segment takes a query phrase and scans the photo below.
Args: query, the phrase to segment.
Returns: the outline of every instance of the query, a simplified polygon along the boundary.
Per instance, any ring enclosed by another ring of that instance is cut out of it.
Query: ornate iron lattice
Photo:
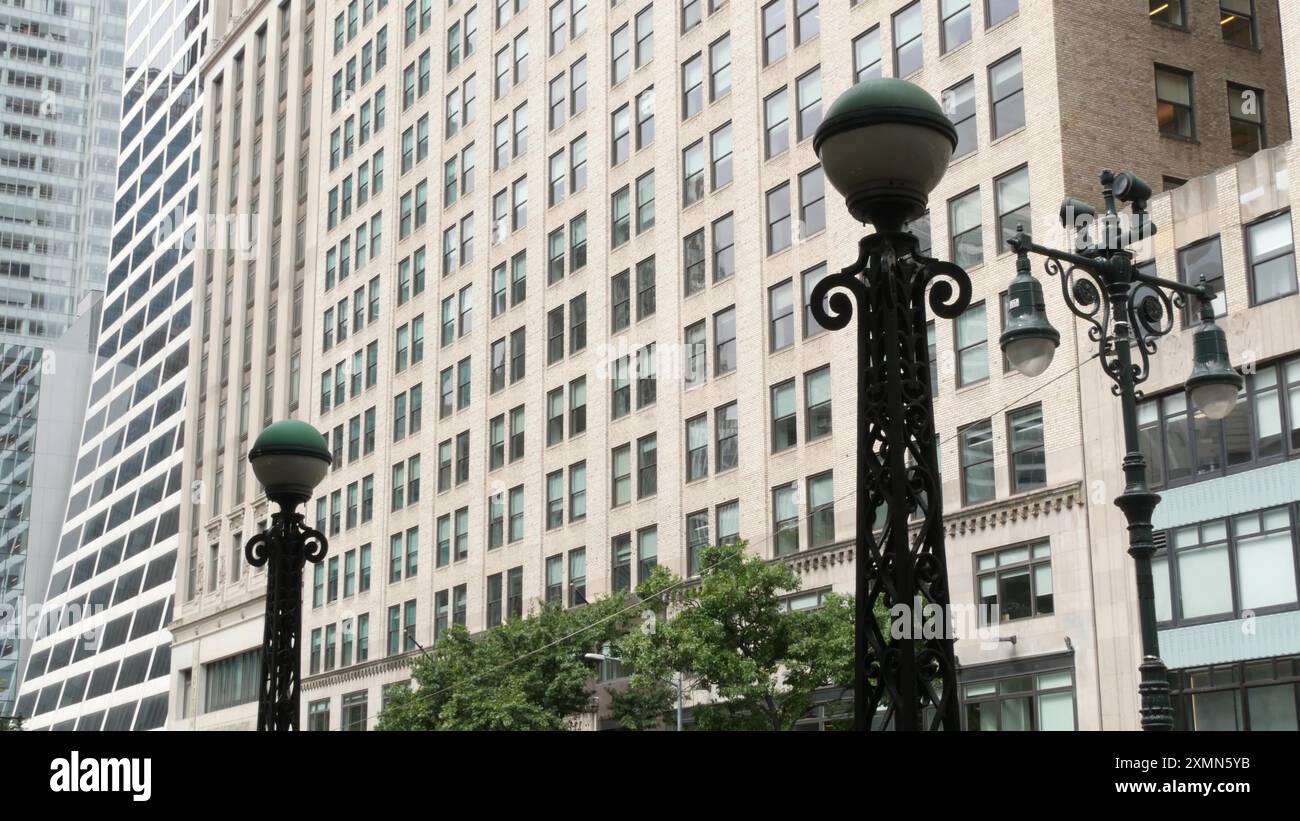
[[[857,420],[857,581],[855,659],[855,729],[960,729],[942,513],[942,498],[933,414],[927,331],[927,305],[938,316],[953,320],[967,308],[972,294],[969,277],[959,266],[922,256],[912,234],[873,234],[861,240],[858,259],[853,264],[824,278],[813,290],[810,301],[813,315],[823,327],[843,330],[857,311],[858,373]],[[891,610],[901,604],[909,616],[903,630],[884,633],[873,616],[878,602]]]
[[[270,529],[250,537],[245,546],[245,556],[251,566],[268,568],[264,630],[261,689],[259,694],[258,731],[295,731],[299,724],[303,570],[306,562],[319,563],[327,554],[328,542],[322,533],[305,525],[303,514],[284,510],[283,504],[279,513],[273,514]]]
[[[1118,396],[1122,390],[1120,376],[1121,366],[1116,344],[1117,332],[1130,337],[1136,357],[1130,364],[1133,386],[1141,385],[1150,373],[1150,359],[1157,351],[1159,339],[1174,329],[1175,313],[1185,305],[1183,296],[1131,278],[1132,272],[1126,277],[1109,280],[1093,268],[1064,263],[1048,256],[1044,261],[1044,271],[1059,282],[1063,301],[1071,312],[1085,322],[1089,339],[1097,345],[1103,369],[1112,381],[1111,392]],[[1122,264],[1132,267],[1131,260],[1126,258]],[[1117,322],[1123,322],[1124,328],[1116,328]]]

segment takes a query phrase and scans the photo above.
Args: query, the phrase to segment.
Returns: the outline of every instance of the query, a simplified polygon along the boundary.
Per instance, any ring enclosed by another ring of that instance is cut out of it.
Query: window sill
[[[990,377],[987,377],[975,382],[955,386],[955,393],[960,394],[967,391],[971,391],[978,388],[987,386],[990,382]]]
[[[1173,32],[1185,34],[1190,33],[1190,29],[1186,24],[1180,25],[1170,23],[1154,19],[1148,19],[1153,26]]]
[[[978,147],[958,157],[950,159],[949,167],[950,169],[960,164],[969,159],[978,155]]]
[[[953,55],[959,54],[965,50],[968,50],[973,41],[973,38],[967,40],[950,50],[942,52],[940,56],[940,60],[941,62]]]
[[[1199,145],[1200,141],[1196,137],[1192,137],[1176,134],[1172,134],[1163,132],[1159,132],[1160,137],[1176,142],[1186,143],[1192,145]]]
[[[1027,125],[1023,125],[1021,126],[993,139],[989,142],[990,147],[998,145],[1017,135],[1018,135],[1027,130]]]

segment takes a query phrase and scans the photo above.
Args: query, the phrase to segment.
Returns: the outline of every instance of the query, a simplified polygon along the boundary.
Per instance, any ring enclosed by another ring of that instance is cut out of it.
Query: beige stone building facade
[[[316,258],[317,186],[319,83],[312,82],[321,60],[314,2],[229,2],[225,0],[208,5],[210,40],[199,73],[207,108],[202,135],[200,195],[206,217],[195,267],[193,340],[187,386],[185,483],[190,496],[181,509],[182,556],[177,566],[169,729],[235,729],[255,726],[265,586],[265,568],[253,569],[244,560],[243,541],[266,526],[271,513],[247,462],[246,452],[259,431],[274,419],[305,416],[311,378],[302,375],[313,359],[310,340]]]
[[[957,155],[915,232],[972,273],[973,307],[958,323],[936,322],[933,344],[951,583],[956,604],[997,603],[1006,618],[995,635],[959,642],[966,721],[989,729],[1133,727],[1136,705],[1115,701],[1137,653],[1123,643],[1122,572],[1108,498],[1095,502],[1088,397],[1100,395],[1084,344],[1067,332],[1050,371],[1033,381],[1005,370],[997,346],[1001,297],[1014,271],[1002,237],[1020,223],[1051,244],[1061,197],[1092,195],[1102,167],[1131,167],[1157,188],[1193,178],[1289,138],[1276,2],[1256,1],[1246,29],[1221,25],[1217,3],[1186,1],[1182,20],[1152,19],[1155,5],[1128,0],[1102,13],[1045,0],[893,1],[544,0],[360,1],[318,7],[312,36],[296,1],[288,6],[290,56],[315,49],[310,73],[291,59],[287,170],[306,153],[307,181],[286,191],[285,222],[306,192],[303,268],[289,264],[290,231],[263,230],[252,269],[214,262],[209,368],[194,359],[191,377],[210,386],[186,431],[204,430],[201,484],[233,487],[248,441],[232,421],[217,433],[222,400],[238,418],[240,374],[218,389],[222,298],[244,306],[246,270],[265,283],[261,260],[281,259],[278,335],[267,333],[260,293],[253,300],[251,396],[261,399],[264,374],[275,373],[267,419],[297,412],[329,437],[336,463],[307,512],[330,537],[330,554],[304,588],[303,725],[326,730],[373,728],[387,687],[410,680],[409,662],[454,622],[479,632],[553,598],[571,606],[636,583],[652,562],[690,574],[696,545],[742,537],[761,555],[793,561],[808,593],[852,591],[855,363],[839,355],[844,339],[815,327],[805,297],[826,269],[851,263],[860,233],[833,191],[828,196],[810,140],[826,105],[858,78],[903,75],[941,99],[962,136]],[[172,726],[252,726],[252,702],[198,708],[215,664],[260,643],[260,574],[232,576],[236,542],[268,515],[251,484],[240,503],[201,501],[181,528],[193,542],[180,566]],[[224,123],[202,196],[227,205],[235,58],[267,20],[276,56],[282,7],[264,4],[233,18],[209,59],[204,88],[226,101],[205,123],[205,150]],[[301,391],[292,392],[289,303],[296,270],[302,270]],[[1048,299],[1050,319],[1063,331],[1073,325],[1060,299]],[[1267,114],[1258,123],[1238,104],[1245,89]],[[1107,623],[1093,617],[1103,592],[1116,600]],[[297,82],[314,90],[298,109]]]

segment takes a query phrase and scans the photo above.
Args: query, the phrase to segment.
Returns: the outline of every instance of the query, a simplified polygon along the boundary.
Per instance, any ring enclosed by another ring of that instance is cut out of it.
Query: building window
[[[1300,657],[1281,657],[1172,671],[1170,678],[1174,711],[1174,729],[1200,731],[1227,730],[1297,730],[1297,697],[1300,686]]]
[[[703,83],[704,68],[702,55],[697,53],[682,64],[682,119],[687,120],[702,111],[704,98]]]
[[[772,453],[778,453],[798,445],[797,418],[797,406],[795,380],[792,379],[772,387],[771,392]]]
[[[894,77],[904,78],[921,69],[923,65],[922,8],[918,0],[893,15],[894,51]]]
[[[506,617],[513,621],[524,616],[524,568],[512,568],[506,572]]]
[[[653,11],[652,6],[648,6],[636,14],[634,21],[636,38],[635,49],[635,65],[638,69],[654,58],[654,28]]]
[[[1000,253],[1008,249],[1007,240],[1015,236],[1021,226],[1028,233],[1032,233],[1030,202],[1029,171],[1026,166],[998,177],[995,181],[995,196],[1000,232],[998,249]]]
[[[852,43],[854,76],[854,84],[867,79],[880,78],[882,74],[880,31],[879,26],[874,26],[868,31],[855,38]]]
[[[783,88],[764,99],[765,157],[769,159],[786,151],[789,146],[789,123],[788,90]]]
[[[687,388],[702,384],[707,378],[707,350],[705,320],[701,320],[689,326],[685,330],[686,367],[685,384]]]
[[[731,123],[730,121],[710,134],[711,151],[711,182],[712,190],[717,190],[730,184],[733,179],[733,148]]]
[[[1227,87],[1231,137],[1232,146],[1234,150],[1252,154],[1265,147],[1263,99],[1263,92],[1256,89],[1229,83]]]
[[[611,462],[612,472],[611,506],[616,507],[630,502],[632,486],[631,479],[631,445],[623,445],[613,449]]]
[[[1195,135],[1194,114],[1192,102],[1192,75],[1188,72],[1166,67],[1156,66],[1155,73],[1158,129],[1161,134],[1189,139],[1193,139]]]
[[[991,133],[994,140],[1025,126],[1025,109],[1023,83],[1022,55],[1018,51],[989,66],[989,84],[991,103]]]
[[[825,180],[821,165],[800,174],[798,179],[800,204],[800,239],[806,238],[818,233],[826,228],[825,207]]]
[[[1054,613],[1054,607],[1050,543],[1044,542],[1011,547],[975,555],[976,582],[981,624],[996,623]]]
[[[832,429],[831,380],[830,366],[826,365],[806,374],[804,379],[805,395],[805,415],[806,439],[810,441],[830,434]]]
[[[1146,401],[1138,405],[1139,431],[1142,451],[1148,463],[1151,484],[1172,486],[1276,461],[1300,454],[1300,371],[1300,357],[1285,361],[1258,366],[1255,373],[1249,374],[1237,405],[1226,419],[1216,422],[1195,411],[1189,418],[1186,393],[1181,391]]]
[[[735,308],[731,307],[714,315],[714,323],[715,361],[714,376],[720,376],[734,371],[737,365]]]
[[[975,504],[993,499],[995,495],[994,470],[994,459],[991,420],[985,420],[958,431],[961,480],[963,504]]]
[[[797,482],[773,489],[773,531],[775,535],[774,550],[777,557],[790,555],[800,550],[799,538],[800,523],[798,491]]]
[[[686,516],[686,534],[688,557],[688,567],[687,574],[688,578],[699,577],[700,570],[701,551],[709,545],[709,515],[707,509],[693,513]]]
[[[1224,41],[1238,46],[1253,47],[1256,43],[1254,12],[1254,0],[1220,0],[1220,29]]]
[[[734,401],[716,409],[714,413],[715,427],[716,471],[720,473],[738,467],[738,404]]]
[[[631,209],[630,190],[627,185],[612,194],[611,217],[612,221],[611,240],[611,247],[616,248],[624,244],[631,238]]]
[[[734,218],[733,214],[728,214],[712,223],[711,230],[713,246],[712,258],[713,266],[713,279],[715,283],[730,277],[735,273],[734,246]]]
[[[706,285],[706,255],[704,230],[700,229],[683,239],[684,296],[691,296],[703,290]]]
[[[1182,624],[1231,619],[1246,611],[1264,613],[1295,609],[1297,600],[1295,504],[1282,506],[1169,530],[1153,561],[1157,621]]]
[[[655,124],[655,89],[651,87],[638,94],[635,100],[636,120],[636,147],[638,151],[647,147],[653,143]],[[585,172],[583,185],[585,186]],[[578,190],[576,184],[574,190]]]
[[[970,8],[971,0],[940,0],[940,9],[941,51],[945,54],[969,41],[971,37],[971,12]]]
[[[709,50],[710,76],[710,100],[715,101],[725,96],[730,92],[732,84],[731,73],[731,46],[729,34],[711,44]]]
[[[958,142],[952,154],[952,159],[957,159],[976,150],[978,146],[974,77],[971,77],[945,90],[942,94],[944,112],[953,123],[957,130]]]
[[[806,338],[822,333],[825,329],[815,318],[812,311],[812,293],[817,284],[826,277],[829,272],[825,263],[821,263],[802,274],[804,311],[804,324],[803,333]]]
[[[717,544],[721,545],[734,544],[739,541],[739,501],[732,501],[718,506],[715,510],[715,516],[717,539]]]
[[[637,444],[638,454],[637,489],[637,498],[640,499],[655,495],[657,491],[657,437],[654,433],[638,440]]]
[[[1207,286],[1214,291],[1213,304],[1215,317],[1226,316],[1226,295],[1224,291],[1224,279],[1220,237],[1216,236],[1179,250],[1177,254],[1179,279],[1186,284],[1199,285],[1203,277]],[[1199,299],[1190,296],[1183,303],[1183,319],[1185,327],[1201,324]]]
[[[486,597],[487,606],[486,611],[487,628],[495,627],[502,624],[502,600],[503,596],[502,575],[498,573],[488,577],[486,581],[487,588]]]
[[[611,36],[611,85],[616,85],[626,79],[631,70],[630,33],[628,26],[624,25],[614,32]]]
[[[1296,292],[1297,288],[1296,262],[1291,220],[1291,212],[1287,211],[1248,226],[1246,230],[1252,304],[1259,304]]]
[[[823,113],[820,69],[816,68],[800,77],[796,82],[796,94],[798,109],[798,139],[801,141],[812,136],[821,122]]]
[[[787,52],[786,24],[785,7],[786,0],[775,0],[762,8],[763,58],[763,65],[767,66],[784,58]]]
[[[703,140],[699,140],[687,147],[683,152],[683,207],[690,206],[703,199],[705,192],[705,160]]]
[[[655,181],[654,172],[652,171],[636,180],[636,221],[637,233],[639,234],[653,227],[655,222]]]
[[[657,528],[652,526],[638,531],[637,536],[637,580],[638,584],[646,582],[657,563]]]
[[[833,476],[828,472],[808,478],[806,485],[807,489],[807,504],[809,524],[809,547],[813,549],[835,543],[835,522]]]
[[[1075,729],[1073,673],[1068,669],[1027,675],[1015,675],[990,681],[963,683],[963,700],[967,731],[1071,731]]]
[[[771,255],[784,250],[790,246],[792,241],[791,219],[790,186],[788,182],[766,192],[766,203],[767,223],[766,234],[767,254]]]
[[[1183,0],[1149,0],[1149,17],[1153,21],[1180,28],[1186,28],[1186,20]]]
[[[980,190],[976,188],[949,201],[949,216],[950,252],[954,263],[967,270],[982,264],[983,256]]]
[[[958,388],[986,380],[989,375],[986,312],[985,303],[981,302],[968,308],[957,320],[954,338],[956,344]]]
[[[545,587],[544,596],[546,604],[563,606],[563,584],[564,580],[563,573],[564,557],[562,553],[546,558],[545,573]]]
[[[585,519],[586,511],[586,463],[582,461],[569,466],[569,522]]]
[[[681,0],[682,9],[681,22],[681,31],[684,33],[689,31],[696,27],[701,22],[701,6],[702,0]]]
[[[569,607],[586,604],[585,593],[586,574],[585,569],[585,548],[579,548],[568,553],[569,574]]]
[[[1019,6],[1019,0],[986,0],[985,13],[985,19],[986,27],[995,26],[1018,12]]]
[[[818,34],[820,26],[819,15],[819,0],[794,0],[795,12],[795,43],[796,47],[807,42]]]
[[[686,421],[686,481],[690,482],[708,476],[708,444],[709,436],[707,414],[702,414]]]
[[[614,592],[625,592],[630,591],[632,586],[631,536],[630,532],[613,537],[611,544],[611,585]]]
[[[776,352],[793,345],[795,337],[795,311],[792,280],[788,280],[769,289],[770,351]]]

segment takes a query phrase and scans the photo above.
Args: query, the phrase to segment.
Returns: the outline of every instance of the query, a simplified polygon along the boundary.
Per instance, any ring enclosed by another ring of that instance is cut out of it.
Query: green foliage
[[[21,716],[0,716],[0,731],[23,731],[24,718]]]
[[[457,624],[426,654],[412,663],[412,677],[419,689],[393,691],[376,727],[381,730],[565,730],[567,717],[585,710],[590,696],[591,664],[582,657],[594,646],[626,633],[637,614],[635,610],[622,614],[630,600],[622,594],[598,600],[584,607],[566,610],[551,604],[523,619],[512,620],[475,638]]]
[[[800,588],[800,580],[789,566],[749,555],[743,543],[706,548],[701,555],[702,574],[699,583],[655,596],[678,581],[660,567],[637,591],[657,613],[652,627],[633,632],[618,641],[623,659],[634,670],[627,695],[611,692],[614,717],[628,727],[655,726],[676,694],[672,683],[678,670],[685,674],[688,690],[714,690],[717,701],[692,708],[696,727],[714,730],[788,730],[814,706],[814,692],[825,687],[849,688],[852,684],[854,600],[838,595],[827,595],[824,605],[816,610],[789,612],[780,599]]]

